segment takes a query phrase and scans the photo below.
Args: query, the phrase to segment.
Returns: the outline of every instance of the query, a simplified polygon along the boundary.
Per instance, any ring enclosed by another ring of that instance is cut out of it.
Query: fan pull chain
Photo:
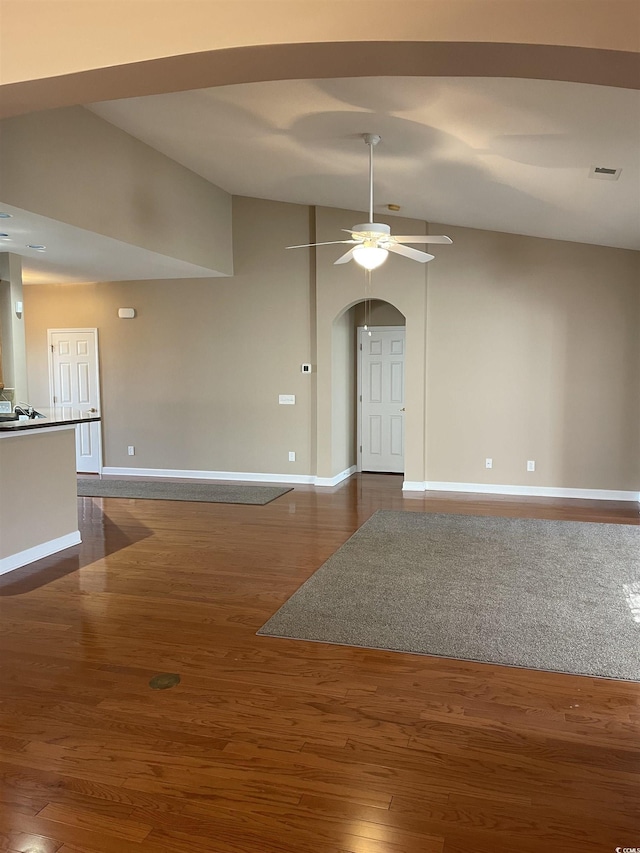
[[[364,312],[364,317],[365,321],[364,325],[364,329],[371,338],[372,333],[369,327],[371,320],[371,270],[365,270],[365,289]]]

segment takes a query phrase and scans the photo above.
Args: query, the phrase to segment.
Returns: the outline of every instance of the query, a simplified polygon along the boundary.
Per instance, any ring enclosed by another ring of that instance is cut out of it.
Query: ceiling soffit
[[[275,80],[373,76],[408,76],[511,77],[586,83],[632,89],[640,89],[640,54],[634,52],[554,45],[473,42],[414,42],[374,41],[260,45],[199,52],[95,69],[54,77],[7,84],[0,87],[0,118],[51,108],[241,83]]]

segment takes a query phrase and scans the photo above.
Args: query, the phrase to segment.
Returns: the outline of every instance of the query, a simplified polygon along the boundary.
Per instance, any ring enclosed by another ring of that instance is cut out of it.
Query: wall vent
[[[618,180],[621,172],[621,168],[616,168],[600,166],[592,166],[589,174],[589,178],[604,180]]]

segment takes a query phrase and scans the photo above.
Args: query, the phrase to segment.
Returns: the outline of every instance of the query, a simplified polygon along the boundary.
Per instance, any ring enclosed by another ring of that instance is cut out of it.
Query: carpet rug
[[[400,651],[545,670],[639,681],[640,677],[640,532],[639,526],[389,511],[377,511],[280,609],[257,633],[264,635]]]
[[[255,505],[265,505],[293,489],[289,487],[243,484],[203,483],[189,483],[165,481],[149,481],[83,478],[78,478],[78,496],[89,497],[105,497],[224,503]]]

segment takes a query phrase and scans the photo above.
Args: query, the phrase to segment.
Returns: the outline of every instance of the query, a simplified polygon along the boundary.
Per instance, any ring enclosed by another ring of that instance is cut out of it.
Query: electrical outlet
[[[485,468],[488,469],[492,469],[493,463],[493,462],[492,458],[486,458],[485,461]]]
[[[128,449],[128,455],[130,456],[134,456],[135,454],[135,447],[133,446],[128,446],[127,451]]]
[[[0,401],[0,413],[5,414],[11,414],[12,410],[12,406],[11,401]]]
[[[288,455],[288,459],[290,462],[294,462],[296,459],[296,453],[293,451],[289,451]]]
[[[527,471],[530,472],[534,472],[535,470],[536,464],[534,460],[528,460],[527,463]]]

